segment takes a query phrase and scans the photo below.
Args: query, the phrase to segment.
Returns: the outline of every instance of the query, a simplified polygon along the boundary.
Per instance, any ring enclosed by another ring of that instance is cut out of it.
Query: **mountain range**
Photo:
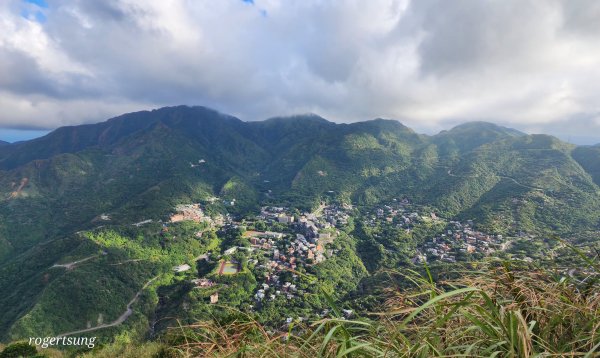
[[[13,144],[0,141],[0,293],[0,336],[6,339],[36,334],[56,334],[81,327],[80,316],[89,322],[104,311],[107,320],[117,318],[119,311],[110,309],[117,302],[126,302],[158,269],[149,264],[135,272],[101,264],[101,257],[92,263],[88,272],[57,270],[53,265],[94,255],[103,249],[78,233],[102,226],[101,215],[110,216],[110,224],[127,226],[145,220],[165,220],[177,204],[205,201],[212,196],[235,202],[227,211],[239,217],[257,211],[261,205],[282,205],[306,209],[315,208],[323,199],[368,206],[401,196],[430,207],[443,217],[476,220],[479,229],[508,236],[524,232],[540,237],[551,235],[575,237],[581,233],[597,232],[600,228],[600,146],[575,146],[548,135],[531,135],[485,122],[466,123],[432,136],[419,134],[397,121],[380,119],[348,124],[335,124],[315,115],[304,115],[249,122],[202,107],[177,106],[126,114],[101,123],[60,128],[43,137]],[[76,310],[65,309],[67,303],[79,306]]]

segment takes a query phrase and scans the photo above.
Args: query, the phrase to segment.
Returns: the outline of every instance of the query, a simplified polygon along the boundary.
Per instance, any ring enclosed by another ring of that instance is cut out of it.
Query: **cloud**
[[[0,103],[6,108],[0,116],[0,126],[52,128],[61,125],[97,121],[127,111],[179,104],[203,104],[251,120],[302,112],[315,112],[333,120],[346,122],[381,117],[396,118],[417,129],[433,131],[467,120],[491,120],[519,128],[552,131],[577,118],[582,136],[586,123],[594,127],[600,109],[594,94],[600,92],[600,49],[595,45],[599,39],[600,6],[595,1],[477,1],[407,0],[339,1],[225,0],[216,2],[177,0],[150,2],[139,0],[46,0],[47,8],[15,0],[0,3]],[[43,12],[44,22],[21,16],[23,10]]]

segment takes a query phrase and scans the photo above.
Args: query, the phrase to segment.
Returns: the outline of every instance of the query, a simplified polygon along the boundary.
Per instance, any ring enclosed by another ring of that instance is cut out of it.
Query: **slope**
[[[81,318],[93,322],[102,314],[105,323],[117,319],[130,300],[149,279],[205,251],[209,243],[193,239],[196,228],[180,227],[182,241],[163,242],[159,220],[165,220],[177,203],[205,202],[216,195],[227,201],[236,200],[236,205],[226,207],[231,214],[243,216],[264,204],[284,205],[308,209],[327,199],[367,206],[401,196],[433,207],[445,216],[473,219],[492,233],[516,233],[523,231],[544,235],[549,233],[574,234],[580,231],[598,230],[600,209],[596,170],[600,155],[594,148],[575,148],[550,136],[529,135],[487,123],[469,123],[433,136],[420,135],[396,121],[380,119],[350,124],[336,124],[314,115],[275,118],[259,122],[245,122],[203,107],[178,106],[128,114],[98,124],[61,128],[44,137],[0,148],[0,292],[11,292],[0,296],[0,336],[51,334],[81,329]],[[134,314],[139,324],[155,303],[151,294],[141,298],[143,310]],[[79,261],[92,256],[69,271],[51,266]],[[147,220],[153,222],[138,229],[131,224]],[[62,312],[63,302],[75,307],[72,312]]]

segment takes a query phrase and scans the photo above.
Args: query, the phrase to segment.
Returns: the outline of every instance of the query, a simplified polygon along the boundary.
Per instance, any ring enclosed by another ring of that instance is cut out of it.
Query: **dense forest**
[[[349,124],[336,124],[314,115],[288,117],[248,123],[203,107],[180,106],[127,114],[98,124],[60,128],[39,139],[0,146],[0,339],[6,343],[36,336],[51,336],[74,332],[101,337],[101,343],[92,355],[125,354],[131,342],[153,341],[137,348],[151,354],[200,354],[197,349],[219,336],[232,342],[232,346],[215,345],[210,351],[221,357],[250,347],[254,352],[283,351],[287,341],[291,350],[318,349],[308,354],[374,356],[391,349],[399,356],[426,356],[472,352],[477,355],[493,355],[478,340],[514,356],[536,352],[592,352],[595,343],[598,291],[593,259],[600,229],[599,147],[577,147],[546,135],[531,135],[485,122],[467,123],[432,136],[418,134],[396,121],[379,119]],[[462,224],[461,231],[488,239],[497,252],[479,250],[476,244],[450,249],[451,261],[425,263],[434,244],[442,248]],[[322,244],[307,241],[299,219],[319,217],[325,225],[324,209],[344,218],[319,229]],[[563,316],[537,316],[529,306],[546,290],[557,299],[535,306],[547,311],[571,301],[571,309],[562,313],[582,317],[580,324]],[[274,287],[271,262],[282,252],[290,269],[277,275],[276,280],[289,283],[285,290]],[[201,209],[201,219],[173,220],[182,205]],[[514,292],[536,279],[533,270],[542,266],[540,286],[524,296]],[[285,239],[258,242],[255,234],[280,233]],[[282,211],[267,221],[262,215],[266,206]],[[442,331],[456,341],[436,341],[432,333]],[[571,330],[564,340],[552,335],[552,329]],[[461,329],[478,331],[469,339],[456,336]],[[490,285],[502,283],[507,291],[489,292]],[[480,279],[459,273],[484,271]],[[564,267],[578,267],[577,272],[565,275]],[[477,310],[477,304],[487,308],[494,317]],[[518,264],[514,271],[501,265],[507,262]],[[492,333],[505,329],[510,339]],[[211,285],[197,289],[200,278]],[[277,335],[287,331],[290,336],[282,341]],[[226,265],[236,274],[222,274]],[[394,318],[374,318],[383,312]],[[564,328],[554,320],[567,319]],[[493,277],[494,270],[501,270],[503,276]],[[298,262],[288,261],[294,251]],[[406,330],[406,337],[392,334]],[[405,351],[414,343],[416,351]]]

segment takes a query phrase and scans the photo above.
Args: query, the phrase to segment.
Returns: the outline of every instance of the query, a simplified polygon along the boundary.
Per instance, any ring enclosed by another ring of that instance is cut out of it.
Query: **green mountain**
[[[249,123],[204,107],[179,106],[127,114],[96,124],[60,128],[41,138],[0,147],[0,293],[0,335],[3,339],[63,333],[93,324],[117,320],[131,298],[153,277],[208,251],[211,239],[187,239],[203,227],[176,225],[170,241],[166,241],[160,221],[166,221],[177,204],[203,202],[217,212],[241,216],[256,212],[263,203],[307,209],[315,208],[323,199],[368,206],[403,196],[434,209],[447,218],[475,219],[480,228],[494,233],[513,234],[522,231],[542,236],[553,233],[567,236],[600,229],[599,147],[575,147],[550,136],[526,134],[485,122],[468,123],[432,136],[418,134],[396,121],[379,119],[351,124],[336,124],[311,114]],[[158,299],[151,293],[141,297],[142,304],[127,325],[147,326]],[[356,273],[364,271],[350,244],[344,247]],[[149,219],[148,225],[131,226]],[[235,200],[235,206],[223,204]]]
[[[598,185],[600,185],[600,144],[593,146],[583,146],[575,148],[572,153],[572,157],[591,175],[594,181]]]
[[[435,144],[442,148],[444,152],[451,153],[455,153],[468,151],[478,147],[484,144],[507,138],[512,138],[526,135],[523,133],[513,129],[499,126],[491,123],[483,122],[472,122],[463,124],[457,126],[448,131],[443,131],[436,135],[434,140]]]

